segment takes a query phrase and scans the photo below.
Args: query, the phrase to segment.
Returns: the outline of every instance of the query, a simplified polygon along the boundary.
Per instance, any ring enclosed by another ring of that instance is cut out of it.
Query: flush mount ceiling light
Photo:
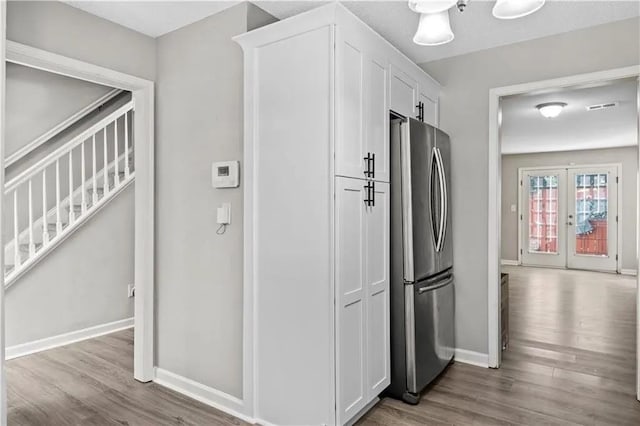
[[[449,20],[448,10],[455,5],[461,13],[465,10],[469,0],[409,0],[408,5],[411,10],[420,14],[420,19],[418,29],[413,39],[414,43],[426,46],[435,46],[447,43],[454,39]],[[493,8],[493,14],[496,18],[503,19],[513,19],[522,17],[528,15],[537,11],[545,4],[545,0],[497,0]]]
[[[545,0],[497,0],[493,8],[493,16],[499,19],[514,19],[526,16],[535,12],[541,8],[545,4]]]
[[[424,14],[439,13],[447,10],[456,4],[458,0],[440,0],[424,1],[426,0],[418,1],[410,1],[408,3],[411,10],[417,13]]]
[[[567,104],[562,102],[549,102],[547,103],[543,103],[536,106],[542,116],[546,118],[554,118],[558,117],[561,112],[562,112],[563,108],[567,106]]]
[[[438,13],[421,14],[418,28],[413,39],[414,43],[425,46],[434,46],[448,43],[454,39],[454,35],[451,29],[450,24],[448,11],[446,10]]]

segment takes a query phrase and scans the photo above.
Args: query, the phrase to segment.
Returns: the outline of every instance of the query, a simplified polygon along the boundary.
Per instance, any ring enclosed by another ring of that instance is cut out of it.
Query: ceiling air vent
[[[597,104],[588,106],[585,108],[589,111],[593,111],[611,108],[618,106],[618,102],[609,102],[607,103]]]

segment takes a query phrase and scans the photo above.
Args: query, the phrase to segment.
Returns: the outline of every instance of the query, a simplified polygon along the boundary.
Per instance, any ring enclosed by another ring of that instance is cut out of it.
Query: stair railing
[[[133,169],[133,145],[131,127],[134,102],[130,101],[99,121],[5,183],[5,208],[13,204],[11,211],[4,215],[12,220],[12,234],[5,240],[5,282],[9,285],[59,243],[98,209],[133,180],[135,173]]]

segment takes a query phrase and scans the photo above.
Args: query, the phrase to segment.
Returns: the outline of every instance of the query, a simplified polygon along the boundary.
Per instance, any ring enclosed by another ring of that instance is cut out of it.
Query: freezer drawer
[[[423,390],[426,385],[439,375],[453,358],[454,354],[454,295],[453,274],[448,274],[439,281],[431,281],[427,280],[414,284],[405,285],[407,364],[407,388],[409,392],[416,394]]]

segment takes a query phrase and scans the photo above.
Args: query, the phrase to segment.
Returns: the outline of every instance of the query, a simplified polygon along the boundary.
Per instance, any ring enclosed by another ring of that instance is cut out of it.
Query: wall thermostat
[[[226,161],[224,162],[217,162],[212,164],[212,184],[214,188],[234,188],[239,186],[239,161]]]

